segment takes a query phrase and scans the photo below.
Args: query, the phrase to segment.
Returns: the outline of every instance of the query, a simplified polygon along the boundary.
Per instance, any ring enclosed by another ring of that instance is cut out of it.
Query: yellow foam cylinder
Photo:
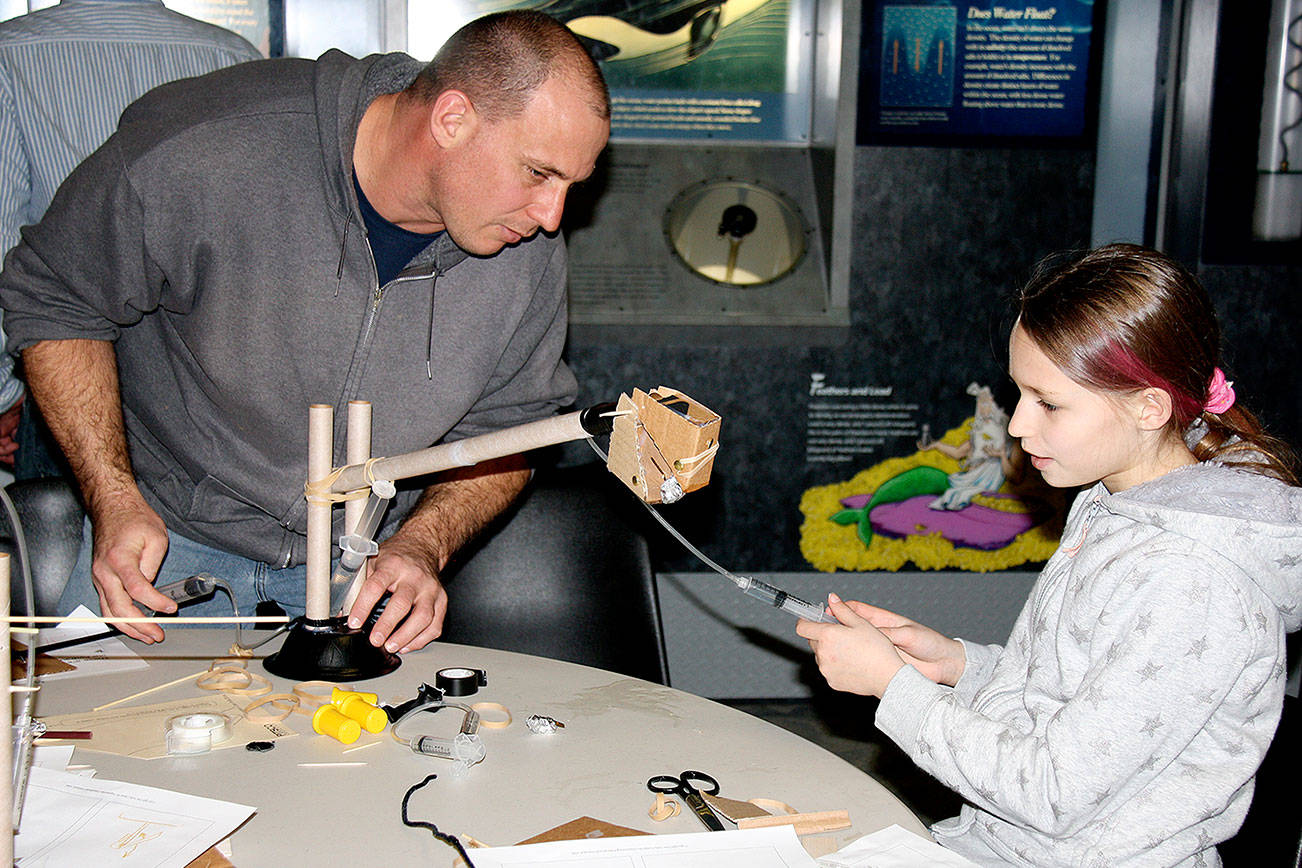
[[[374,704],[364,699],[362,695],[354,694],[345,697],[335,704],[341,713],[350,719],[359,723],[361,727],[372,733],[380,732],[387,726],[388,718],[385,712]]]
[[[360,697],[370,704],[379,707],[378,694],[372,693],[348,690],[348,689],[336,686],[332,688],[331,697],[331,702],[338,706],[349,696],[356,696]]]
[[[361,727],[359,722],[346,716],[333,705],[322,705],[314,713],[312,719],[312,725],[315,732],[327,735],[345,744],[350,744],[356,741],[360,736]]]

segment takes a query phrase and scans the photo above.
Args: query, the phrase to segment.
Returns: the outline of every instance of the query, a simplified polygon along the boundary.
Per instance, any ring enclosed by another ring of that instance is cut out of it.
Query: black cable
[[[1290,166],[1288,145],[1285,139],[1286,134],[1302,124],[1302,115],[1298,119],[1280,129],[1278,136],[1279,143],[1281,147],[1281,171],[1288,171]],[[1302,90],[1289,82],[1289,77],[1302,68],[1302,60],[1286,69],[1281,80],[1282,87],[1302,99]],[[1302,51],[1302,43],[1294,38],[1293,33],[1295,26],[1302,21],[1302,15],[1297,15],[1285,25],[1285,38],[1287,45]],[[1283,50],[1287,53],[1287,47]]]
[[[410,820],[408,814],[408,803],[413,794],[433,780],[437,778],[438,774],[430,774],[425,779],[411,787],[404,796],[401,807],[401,815],[403,823],[408,826],[428,829],[436,838],[452,847],[466,864],[468,868],[474,868],[474,865],[461,843],[456,837],[442,832],[433,823]]]

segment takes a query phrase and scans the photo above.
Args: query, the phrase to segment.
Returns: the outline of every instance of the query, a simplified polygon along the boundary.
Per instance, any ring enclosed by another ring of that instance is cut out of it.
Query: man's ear
[[[1138,422],[1141,429],[1154,431],[1163,428],[1172,417],[1173,409],[1173,402],[1168,392],[1163,389],[1154,387],[1145,389],[1137,395],[1138,407]]]
[[[429,109],[429,123],[431,136],[440,147],[453,148],[469,140],[480,123],[480,118],[468,96],[462,91],[450,89],[440,93]]]

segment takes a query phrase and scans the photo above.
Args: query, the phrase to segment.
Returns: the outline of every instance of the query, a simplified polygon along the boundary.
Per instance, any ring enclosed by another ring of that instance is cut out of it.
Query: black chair
[[[57,615],[57,603],[75,565],[82,544],[84,511],[72,486],[63,478],[41,478],[10,483],[5,490],[13,502],[24,531],[32,576],[36,615]],[[16,614],[28,614],[27,603],[14,534],[7,510],[0,510],[0,550],[11,554],[11,611]]]
[[[1256,868],[1302,868],[1302,808],[1296,800],[1302,783],[1302,700],[1286,695],[1280,722],[1274,738],[1258,772],[1253,799],[1243,825],[1235,837],[1217,846],[1224,864],[1227,868],[1251,867]],[[1297,641],[1298,633],[1289,638]]]
[[[669,679],[655,578],[639,519],[647,519],[636,499],[599,464],[539,472],[517,506],[467,556],[464,563],[444,575],[449,601],[442,640],[527,653],[598,667],[667,685]]]

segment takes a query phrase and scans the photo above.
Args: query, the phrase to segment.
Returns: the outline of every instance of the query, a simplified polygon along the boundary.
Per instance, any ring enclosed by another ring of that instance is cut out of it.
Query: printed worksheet
[[[252,807],[134,784],[91,779],[38,767],[31,768],[20,826],[15,841],[16,864],[24,868],[51,868],[74,865],[148,866],[152,868],[182,868],[230,833],[254,812]]]
[[[823,868],[977,868],[975,863],[942,847],[928,838],[923,838],[895,824],[875,833],[861,837],[836,853],[820,858],[817,864]]]
[[[509,866],[541,866],[545,868],[817,868],[817,864],[803,848],[791,825],[747,830],[573,840],[511,847],[474,849],[472,857],[477,868],[505,868]]]

